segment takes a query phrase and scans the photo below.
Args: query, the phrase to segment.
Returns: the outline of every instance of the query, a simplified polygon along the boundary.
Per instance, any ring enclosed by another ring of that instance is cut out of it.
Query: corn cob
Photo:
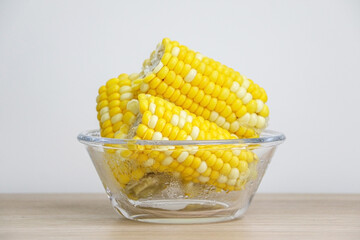
[[[265,91],[251,80],[230,68],[210,58],[206,57],[199,53],[189,49],[175,41],[171,41],[165,38],[155,51],[151,54],[150,58],[144,61],[140,77],[133,82],[134,93],[146,93],[164,98],[205,119],[215,123],[219,126],[226,129],[240,137],[257,137],[261,130],[266,127],[269,110],[266,104],[267,96]]]
[[[132,83],[130,82],[137,76],[135,75],[120,74],[117,78],[113,78],[108,81],[105,86],[101,86],[99,89],[97,99],[97,106],[96,108],[98,113],[97,117],[100,125],[101,133],[101,137],[114,138],[126,138],[129,128],[129,124],[132,120],[133,114],[127,110],[127,105],[132,104],[131,101],[134,97],[133,91],[131,87]]]
[[[147,140],[209,140],[238,138],[235,135],[200,116],[195,115],[168,101],[151,95],[139,94],[137,99],[131,99],[133,96],[129,87],[130,81],[128,76],[123,74],[116,79],[110,79],[105,86],[100,87],[97,108],[101,131],[101,135],[107,137],[140,139]],[[242,188],[249,174],[248,164],[257,159],[256,155],[246,149],[236,150],[213,151],[206,149],[199,149],[193,146],[189,149],[180,148],[166,151],[146,150],[141,151],[137,150],[133,151],[127,149],[119,150],[114,153],[109,151],[107,157],[108,163],[116,179],[123,187],[132,180],[139,180],[148,172],[169,172],[181,177],[185,182],[204,183],[209,184],[225,190],[237,190]]]

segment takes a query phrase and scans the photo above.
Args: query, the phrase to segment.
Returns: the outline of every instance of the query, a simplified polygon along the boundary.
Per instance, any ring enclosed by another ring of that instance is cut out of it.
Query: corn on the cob
[[[128,138],[150,140],[205,140],[228,139],[240,137],[256,137],[262,129],[266,127],[269,110],[266,104],[267,98],[265,91],[251,80],[235,71],[176,42],[165,38],[152,54],[149,59],[144,61],[141,73],[128,75],[123,73],[117,78],[110,79],[105,86],[100,87],[97,102],[98,119],[100,124],[101,136],[111,138]],[[257,156],[247,149],[214,150],[183,146],[165,151],[160,151],[148,149],[135,150],[123,149],[114,150],[110,149],[106,150],[106,159],[115,177],[122,187],[129,186],[132,180],[136,181],[142,179],[144,183],[150,182],[143,177],[150,173],[171,173],[181,178],[185,182],[210,184],[224,190],[240,190],[246,182],[250,173],[249,166],[254,166],[257,160]]]
[[[139,74],[140,78],[133,82],[133,88],[136,94],[137,92],[146,93],[164,98],[205,119],[215,123],[219,126],[226,129],[240,137],[256,137],[260,131],[266,127],[269,110],[266,104],[267,96],[265,91],[251,80],[230,68],[210,58],[204,56],[199,53],[189,49],[175,41],[171,41],[166,38],[157,46],[157,49],[151,54],[150,58],[144,61],[142,72]]]
[[[131,105],[132,100],[135,96],[131,87],[132,83],[130,82],[137,76],[135,75],[120,74],[118,78],[113,78],[108,81],[105,86],[101,86],[99,89],[97,99],[97,107],[96,107],[98,114],[97,118],[98,118],[100,124],[101,134],[102,137],[113,138],[126,138],[129,127],[128,123],[132,121],[132,113],[127,110],[127,104]]]
[[[113,98],[113,91],[108,89],[122,89],[118,85],[128,86],[129,82],[126,75],[120,75],[121,80],[111,79],[99,90],[98,107],[101,131],[103,136],[107,136],[148,140],[209,140],[238,138],[235,135],[200,116],[195,115],[168,101],[151,95],[139,94],[137,99],[130,99],[129,91],[125,91]],[[238,190],[244,185],[249,174],[248,164],[258,157],[247,149],[235,150],[214,151],[193,146],[188,148],[179,148],[165,151],[147,150],[141,151],[137,150],[133,151],[127,149],[119,150],[115,153],[108,152],[108,163],[119,183],[124,186],[132,180],[137,180],[141,178],[148,172],[169,172],[181,177],[185,181],[209,184],[225,190]],[[110,119],[109,125],[104,124]],[[121,97],[124,95],[129,97]]]

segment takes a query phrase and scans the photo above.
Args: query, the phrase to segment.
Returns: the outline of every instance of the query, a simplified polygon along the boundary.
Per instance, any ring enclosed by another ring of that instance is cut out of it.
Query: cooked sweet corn
[[[251,80],[235,71],[176,42],[165,38],[148,59],[144,61],[142,71],[138,74],[122,74],[108,81],[105,86],[100,86],[97,100],[97,111],[102,137],[113,138],[143,140],[207,140],[234,139],[240,137],[255,137],[266,127],[269,111],[266,104],[267,98],[265,91]],[[205,149],[200,146],[162,146],[157,149],[153,149],[142,146],[137,149],[127,148],[114,150],[110,147],[105,152],[107,162],[114,176],[121,187],[127,186],[134,193],[138,193],[144,186],[134,188],[134,182],[143,179],[142,183],[147,184],[152,181],[145,181],[143,177],[153,173],[167,173],[181,178],[184,182],[208,184],[216,187],[220,190],[237,190],[242,189],[257,161],[257,155],[246,148],[221,150],[212,150],[210,146]]]
[[[121,74],[117,78],[113,78],[108,81],[105,86],[100,86],[98,93],[99,94],[96,100],[97,102],[97,107],[96,107],[98,114],[97,118],[98,118],[100,124],[101,134],[102,137],[113,138],[126,138],[128,130],[128,126],[126,123],[131,121],[132,116],[128,111],[124,111],[129,102],[133,99],[134,95],[131,86],[131,80],[127,74]]]
[[[196,146],[189,146],[182,148],[177,148],[171,147],[165,151],[161,151],[153,150],[133,151],[126,149],[117,151],[113,159],[108,158],[110,166],[118,182],[124,186],[132,180],[136,180],[142,177],[148,172],[168,172],[179,176],[186,181],[190,181],[196,183],[207,183],[225,190],[239,190],[244,184],[246,179],[244,176],[249,175],[248,162],[254,158],[254,154],[246,149],[235,151],[214,151],[206,149],[202,149]],[[214,123],[206,120],[202,116],[197,116],[166,100],[151,95],[139,94],[137,99],[127,100],[127,105],[120,103],[119,112],[124,113],[124,116],[129,115],[128,119],[121,118],[125,131],[121,131],[121,137],[146,140],[202,140],[235,139],[237,137]],[[112,83],[118,85],[119,81],[111,79],[107,85],[109,88]],[[119,133],[113,131],[108,135],[119,136]],[[101,119],[104,113],[99,115]]]
[[[215,123],[219,126],[240,137],[257,137],[261,130],[266,127],[269,110],[266,104],[267,96],[265,91],[251,80],[230,68],[210,58],[206,57],[199,53],[189,49],[175,41],[165,38],[157,47],[155,51],[151,54],[150,58],[144,61],[143,67],[138,79],[133,83],[133,87],[141,92],[164,98],[205,119]]]

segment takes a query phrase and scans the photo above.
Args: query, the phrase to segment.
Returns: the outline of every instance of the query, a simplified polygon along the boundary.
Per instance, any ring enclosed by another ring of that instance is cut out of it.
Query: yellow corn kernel
[[[222,168],[224,164],[222,160],[221,159],[217,159],[215,165],[213,167],[214,170],[218,170],[222,169]]]
[[[159,84],[161,83],[161,79],[157,77],[156,77],[152,79],[149,83],[150,88],[155,89],[156,89]]]
[[[119,183],[123,184],[127,184],[130,180],[130,177],[128,175],[124,174],[119,174],[117,178],[119,182]]]
[[[259,114],[261,114],[259,115],[266,118],[269,114],[269,110],[267,106],[268,105],[264,105],[263,109],[261,110]]]
[[[150,129],[147,129],[144,135],[143,139],[146,140],[152,140],[153,134],[154,134],[154,130],[149,128]]]
[[[241,173],[242,171],[242,173],[247,171],[248,169],[248,163],[245,161],[241,160],[239,163],[238,168]]]
[[[208,77],[204,76],[202,79],[202,80],[199,84],[199,88],[202,89],[204,89],[207,85],[211,83]]]
[[[145,134],[148,129],[149,128],[145,125],[143,124],[139,124],[141,125],[138,125],[137,130],[136,132],[139,137],[142,138],[143,138]]]
[[[182,70],[184,66],[185,65],[183,61],[178,61],[174,68],[174,71],[178,76]]]

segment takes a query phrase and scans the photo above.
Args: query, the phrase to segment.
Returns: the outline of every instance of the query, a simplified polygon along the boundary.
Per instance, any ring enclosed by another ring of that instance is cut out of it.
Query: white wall
[[[122,73],[138,71],[142,62],[162,38],[167,36],[222,62],[236,69],[257,82],[267,90],[271,112],[270,128],[284,132],[287,137],[286,143],[280,146],[259,190],[263,192],[360,192],[359,96],[360,80],[360,1],[225,1],[153,1],[0,1],[0,150],[0,192],[103,192],[102,186],[83,146],[77,142],[76,137],[81,130],[98,128],[95,107],[95,99],[98,87],[110,78]]]

